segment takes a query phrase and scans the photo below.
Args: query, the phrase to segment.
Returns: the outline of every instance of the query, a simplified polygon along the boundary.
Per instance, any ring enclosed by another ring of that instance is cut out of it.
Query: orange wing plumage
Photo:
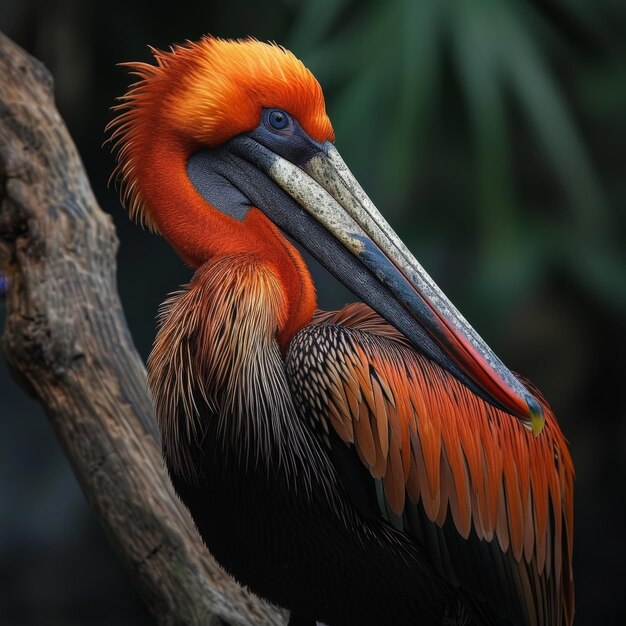
[[[573,530],[573,466],[565,441],[549,408],[544,404],[547,425],[541,435],[535,438],[520,422],[474,395],[446,372],[415,350],[402,335],[366,306],[357,303],[334,313],[322,313],[291,342],[287,363],[295,398],[329,446],[333,446],[329,428],[348,446],[352,446],[373,480],[380,512],[397,529],[412,536],[429,554],[441,574],[478,601],[476,611],[485,610],[485,623],[499,623],[490,611],[521,625],[570,625],[573,618],[572,544]]]

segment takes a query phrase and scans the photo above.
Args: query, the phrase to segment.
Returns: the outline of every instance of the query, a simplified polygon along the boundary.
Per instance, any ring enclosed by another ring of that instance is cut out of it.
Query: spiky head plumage
[[[115,108],[117,115],[107,128],[118,162],[113,177],[120,182],[122,200],[134,219],[156,231],[158,227],[151,212],[146,188],[152,175],[160,175],[150,170],[150,155],[156,151],[180,150],[188,155],[198,149],[217,146],[238,134],[252,130],[259,122],[262,108],[282,108],[298,119],[301,126],[313,138],[321,142],[335,137],[326,112],[321,87],[308,69],[290,52],[275,44],[260,42],[254,39],[228,40],[207,36],[198,41],[172,47],[169,52],[150,48],[157,65],[138,62],[122,64],[140,79],[131,86]]]

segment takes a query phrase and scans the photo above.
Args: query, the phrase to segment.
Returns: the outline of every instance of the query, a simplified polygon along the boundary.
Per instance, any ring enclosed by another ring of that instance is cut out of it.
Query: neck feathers
[[[284,323],[286,307],[279,279],[269,267],[253,257],[238,255],[213,259],[200,268],[189,286],[165,302],[160,313],[160,328],[148,364],[149,379],[162,437],[163,452],[169,468],[179,475],[198,479],[197,454],[201,453],[209,426],[216,435],[223,459],[243,468],[265,462],[292,465],[296,457],[305,455],[308,440],[294,408],[276,336],[277,329]]]

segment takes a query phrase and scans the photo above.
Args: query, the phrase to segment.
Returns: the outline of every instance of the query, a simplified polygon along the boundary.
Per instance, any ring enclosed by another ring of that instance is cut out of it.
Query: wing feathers
[[[305,371],[320,388],[320,396],[326,403],[325,413],[339,438],[353,446],[375,481],[381,512],[396,526],[412,533],[426,548],[437,568],[448,580],[496,607],[499,613],[510,615],[515,625],[570,625],[573,614],[573,585],[571,580],[573,469],[564,438],[546,405],[546,428],[537,439],[515,419],[482,401],[440,368],[413,349],[399,333],[363,305],[354,305],[336,313],[317,316],[319,324],[307,327],[293,339],[287,359],[288,369],[316,366],[318,375]],[[315,359],[303,359],[298,350],[306,350],[313,340],[298,341],[302,334],[314,334],[318,347]]]
[[[382,456],[386,458],[389,451],[389,437],[390,423],[397,421],[397,416],[393,407],[389,406],[391,415],[388,415],[387,408],[388,404],[383,397],[382,389],[377,379],[372,379],[372,385],[374,400],[374,418],[376,422],[378,439]]]
[[[376,465],[376,451],[370,418],[370,411],[366,403],[361,403],[359,412],[357,418],[354,423],[355,439],[355,443],[359,454],[362,458],[367,466],[371,469]]]

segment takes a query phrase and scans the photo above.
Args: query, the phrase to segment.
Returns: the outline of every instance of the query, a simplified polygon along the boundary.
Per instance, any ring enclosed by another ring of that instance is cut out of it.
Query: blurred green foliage
[[[615,137],[624,138],[624,120],[604,118],[626,110],[625,38],[615,25],[626,21],[626,3],[607,0],[540,3],[494,0],[396,0],[354,3],[347,0],[308,0],[297,5],[296,19],[285,44],[298,52],[324,86],[341,153],[383,209],[427,265],[435,269],[443,259],[431,242],[446,242],[464,268],[459,291],[461,299],[481,317],[501,318],[520,302],[532,297],[550,270],[563,271],[604,305],[626,313],[626,257],[624,250],[624,193],[621,171],[614,171],[602,148],[622,150]],[[592,72],[593,58],[608,53],[619,61],[605,66],[602,73]],[[605,138],[594,136],[595,131],[609,134]]]

